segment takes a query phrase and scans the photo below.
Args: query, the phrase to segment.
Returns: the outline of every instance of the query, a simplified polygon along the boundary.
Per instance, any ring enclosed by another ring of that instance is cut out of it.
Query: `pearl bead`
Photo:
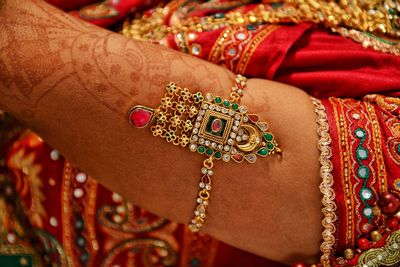
[[[382,236],[379,231],[375,230],[376,231],[372,231],[371,234],[371,239],[373,242],[377,242],[381,240],[382,238]]]
[[[354,253],[353,249],[349,248],[345,249],[343,254],[344,254],[345,259],[350,260],[354,257]]]
[[[360,239],[359,239],[357,243],[359,248],[362,250],[365,250],[369,248],[369,242],[366,238],[362,238]]]
[[[14,233],[8,233],[7,236],[7,241],[12,244],[16,242],[17,238],[16,234]]]
[[[84,190],[80,188],[76,188],[75,190],[74,188],[73,194],[75,198],[79,198],[83,197],[85,193],[84,194]]]
[[[59,151],[55,150],[52,150],[50,153],[50,157],[53,161],[57,161],[59,159],[60,155],[59,156]]]
[[[77,182],[81,183],[85,183],[87,179],[87,175],[85,173],[81,172],[77,174],[75,178]]]
[[[114,202],[118,202],[122,201],[122,197],[118,194],[117,193],[113,193],[112,196],[112,198]]]
[[[50,217],[49,222],[51,226],[56,227],[58,226],[58,221],[55,217],[51,216],[53,217]]]

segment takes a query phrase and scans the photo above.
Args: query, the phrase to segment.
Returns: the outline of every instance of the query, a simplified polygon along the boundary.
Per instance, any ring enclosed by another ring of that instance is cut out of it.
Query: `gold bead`
[[[344,250],[344,255],[345,259],[350,260],[354,257],[354,253],[353,249],[349,248],[348,248]]]
[[[371,234],[371,238],[373,242],[377,242],[382,239],[382,235],[378,232],[380,231],[374,230],[376,231],[372,231]]]
[[[379,216],[381,213],[381,211],[379,207],[375,206],[374,208],[373,206],[372,212],[375,216]]]

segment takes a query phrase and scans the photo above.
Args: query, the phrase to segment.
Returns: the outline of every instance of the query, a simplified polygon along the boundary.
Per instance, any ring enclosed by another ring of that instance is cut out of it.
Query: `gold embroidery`
[[[345,202],[346,210],[346,223],[347,227],[346,236],[346,243],[354,246],[354,242],[353,229],[355,228],[354,221],[354,201],[353,196],[350,191],[353,186],[349,178],[351,170],[351,163],[349,151],[349,145],[347,141],[347,126],[344,119],[342,114],[339,115],[337,105],[340,105],[340,103],[334,103],[334,98],[330,98],[331,103],[335,107],[334,110],[336,125],[338,132],[339,151],[340,157],[341,175],[341,179],[342,187],[344,191],[346,200]]]
[[[386,245],[381,248],[370,249],[361,254],[358,260],[358,266],[378,267],[379,266],[393,266],[398,263],[400,263],[400,230],[397,230],[389,235],[386,241]]]
[[[380,192],[386,192],[387,190],[387,186],[386,169],[385,165],[384,158],[382,151],[383,146],[381,141],[382,137],[380,129],[375,111],[370,102],[365,102],[367,112],[368,112],[372,126],[372,135],[375,149],[376,161],[378,173],[378,180],[380,187]]]
[[[45,201],[45,197],[42,191],[42,181],[39,176],[39,175],[42,170],[42,168],[39,164],[35,164],[36,157],[34,153],[25,154],[25,149],[21,149],[13,155],[10,159],[9,165],[13,167],[22,171],[16,174],[19,176],[21,173],[22,177],[16,177],[19,179],[22,184],[26,182],[30,192],[31,196],[32,203],[30,208],[28,211],[31,223],[38,227],[43,227],[43,218],[46,217],[46,211],[42,203]]]
[[[317,115],[318,131],[319,138],[318,147],[320,151],[320,162],[321,166],[320,170],[320,174],[322,181],[319,188],[322,194],[323,194],[322,203],[324,207],[321,210],[324,216],[322,223],[324,229],[322,233],[323,242],[320,247],[323,254],[321,257],[321,263],[325,266],[330,266],[330,258],[334,251],[332,247],[335,243],[335,239],[334,235],[336,231],[334,223],[337,219],[336,211],[337,207],[335,203],[335,193],[333,189],[333,177],[332,173],[333,167],[331,160],[332,152],[330,146],[331,142],[331,138],[329,134],[329,127],[325,108],[319,100],[312,98],[312,101],[315,107],[315,111]]]
[[[161,40],[170,33],[175,34],[179,32],[190,30],[201,32],[228,26],[239,25],[269,23],[273,24],[285,22],[311,22],[324,25],[331,28],[335,28],[341,26],[367,32],[376,32],[394,36],[399,36],[400,32],[395,23],[397,16],[389,13],[397,10],[391,8],[387,10],[383,5],[366,5],[357,1],[351,4],[346,1],[342,1],[338,3],[331,1],[327,1],[305,0],[301,1],[295,0],[287,0],[285,4],[278,8],[267,9],[265,5],[259,5],[253,10],[247,13],[243,14],[239,12],[232,12],[219,16],[209,16],[201,18],[197,17],[191,17],[172,26],[163,25],[163,18],[169,13],[167,8],[160,8],[155,10],[152,16],[144,16],[124,25],[122,32],[125,36],[136,39],[143,40]]]
[[[361,44],[364,48],[371,48],[377,51],[388,53],[393,55],[400,56],[400,42],[394,42],[383,39],[370,34],[353,29],[347,30],[349,29],[342,27],[338,28],[332,28],[332,31],[338,33],[344,37],[349,38],[356,42]]]
[[[70,195],[69,194],[71,186],[71,181],[73,173],[73,168],[69,162],[65,161],[64,165],[63,174],[63,178],[61,192],[62,192],[61,197],[61,202],[62,212],[61,210],[62,227],[63,231],[62,236],[62,244],[65,250],[67,256],[67,260],[68,266],[77,266],[78,264],[77,260],[74,256],[75,254],[73,250],[72,241],[72,233],[71,229],[72,227],[70,223],[71,219]]]

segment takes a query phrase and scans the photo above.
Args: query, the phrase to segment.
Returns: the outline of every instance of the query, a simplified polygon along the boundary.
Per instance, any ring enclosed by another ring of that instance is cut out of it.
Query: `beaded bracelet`
[[[158,136],[175,145],[184,147],[189,146],[189,150],[206,156],[201,169],[201,179],[199,184],[200,190],[196,199],[197,205],[195,209],[193,218],[189,224],[189,229],[193,232],[198,232],[203,225],[206,217],[206,210],[209,204],[211,185],[211,178],[213,171],[214,160],[221,160],[225,162],[232,160],[238,163],[247,162],[254,163],[258,156],[262,157],[281,152],[279,147],[272,133],[268,131],[268,124],[260,120],[257,114],[248,114],[245,106],[239,105],[240,99],[247,84],[247,80],[244,76],[238,75],[232,88],[229,100],[207,93],[204,97],[201,92],[192,93],[186,88],[182,88],[171,82],[166,87],[166,93],[158,107],[154,109],[139,105],[131,108],[128,115],[130,123],[137,128],[149,127],[154,136]]]

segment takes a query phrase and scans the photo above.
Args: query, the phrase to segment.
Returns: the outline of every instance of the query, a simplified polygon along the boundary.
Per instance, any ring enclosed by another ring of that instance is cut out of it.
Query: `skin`
[[[0,0],[0,94],[0,107],[11,113],[28,127],[32,129],[75,164],[90,174],[107,187],[121,194],[137,205],[159,215],[178,222],[186,223],[191,219],[195,205],[201,166],[204,158],[181,147],[176,147],[160,138],[153,137],[148,129],[133,129],[127,119],[127,112],[133,106],[139,104],[153,107],[157,106],[164,93],[164,87],[170,80],[194,92],[198,90],[227,97],[235,75],[219,66],[158,46],[129,40],[122,36],[82,22],[40,1]],[[318,259],[321,236],[321,195],[318,188],[320,182],[317,143],[317,136],[314,109],[308,95],[299,89],[275,82],[251,78],[241,103],[249,107],[250,112],[258,114],[268,122],[283,151],[281,155],[259,159],[254,165],[217,162],[214,169],[213,186],[207,220],[203,231],[229,244],[267,258],[283,262],[291,262],[299,260],[314,261]]]

